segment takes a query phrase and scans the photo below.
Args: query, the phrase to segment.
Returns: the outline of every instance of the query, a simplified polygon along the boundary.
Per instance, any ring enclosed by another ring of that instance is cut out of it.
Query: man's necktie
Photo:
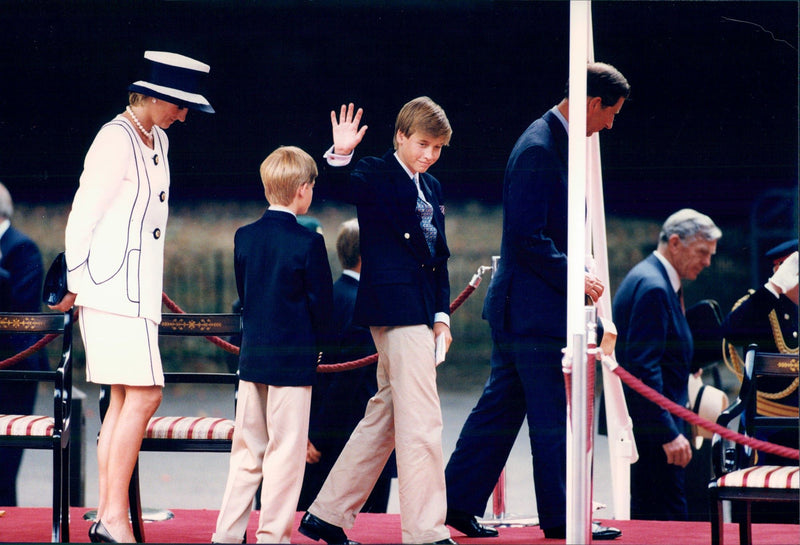
[[[685,306],[682,288],[678,288],[680,289],[677,292],[677,293],[679,300],[681,309],[683,314],[685,315],[686,309],[685,311]]]
[[[435,255],[435,245],[437,234],[436,228],[432,225],[433,213],[432,205],[423,200],[418,193],[416,207],[416,211],[420,219],[420,224],[424,234],[428,246],[432,255]]]

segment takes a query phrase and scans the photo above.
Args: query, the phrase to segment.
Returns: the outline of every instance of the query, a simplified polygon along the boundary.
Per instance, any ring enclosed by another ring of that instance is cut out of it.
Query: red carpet
[[[600,543],[671,545],[706,545],[710,543],[710,523],[700,522],[675,523],[650,521],[604,521],[623,530],[623,535],[612,542]],[[210,510],[173,510],[175,517],[171,520],[148,523],[145,528],[147,543],[209,543],[218,511]],[[51,514],[49,508],[0,508],[6,512],[0,519],[0,543],[49,543]],[[378,544],[399,543],[401,539],[400,520],[397,514],[361,514],[357,519],[354,528],[348,531],[348,537],[365,544]],[[500,528],[498,539],[468,539],[453,530],[453,538],[460,544],[506,545],[515,544],[551,544],[564,543],[559,540],[545,540],[539,527]],[[797,545],[800,541],[800,528],[796,525],[770,525],[756,524],[753,528],[754,543],[761,545]],[[88,508],[71,508],[70,541],[76,543],[88,542],[87,534],[90,523],[82,518]],[[725,528],[725,545],[739,544],[736,525],[728,524]],[[296,531],[302,514],[298,513],[292,538],[294,544],[317,544]],[[248,529],[248,542],[254,543],[257,524],[257,513],[253,512]]]

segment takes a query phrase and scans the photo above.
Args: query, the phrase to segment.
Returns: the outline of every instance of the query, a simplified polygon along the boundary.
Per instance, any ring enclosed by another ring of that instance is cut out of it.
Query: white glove
[[[798,285],[798,253],[796,250],[784,261],[770,278],[770,282],[779,288],[782,293],[786,293]]]

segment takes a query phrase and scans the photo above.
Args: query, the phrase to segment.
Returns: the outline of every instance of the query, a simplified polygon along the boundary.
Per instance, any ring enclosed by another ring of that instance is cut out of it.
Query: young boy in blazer
[[[229,474],[213,540],[222,543],[241,543],[246,530],[253,498],[262,479],[261,508],[256,538],[259,543],[289,543],[304,472],[312,386],[314,382],[320,347],[327,338],[332,309],[332,278],[323,237],[298,224],[296,216],[306,213],[312,201],[313,189],[318,172],[315,162],[307,153],[296,147],[281,147],[270,154],[261,165],[260,173],[269,207],[259,220],[237,230],[234,242],[234,267],[243,323],[239,368],[240,379]]]
[[[334,145],[327,153],[331,186],[336,197],[356,205],[359,224],[362,270],[352,322],[369,327],[379,355],[377,374],[378,390],[300,525],[301,534],[330,543],[348,543],[342,527],[350,528],[394,448],[396,452],[403,543],[450,543],[450,533],[445,525],[446,503],[443,456],[441,443],[442,419],[436,383],[436,337],[445,348],[450,345],[448,257],[442,191],[438,180],[427,173],[449,141],[453,131],[442,108],[427,97],[419,97],[404,105],[397,118],[394,137],[394,149],[383,156],[362,158],[350,172],[342,167],[348,164],[367,127],[358,127],[363,111],[354,112],[354,105],[342,106],[338,121],[335,112],[331,113]]]

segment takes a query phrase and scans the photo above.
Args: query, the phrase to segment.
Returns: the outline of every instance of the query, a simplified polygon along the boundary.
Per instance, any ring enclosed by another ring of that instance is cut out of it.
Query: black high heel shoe
[[[117,543],[117,540],[114,539],[104,526],[101,521],[98,521],[90,528],[89,533],[89,537],[91,542],[98,543]]]
[[[88,534],[90,541],[90,542],[94,543],[98,542],[98,539],[96,535],[96,529],[98,524],[97,520],[91,524],[91,525],[89,529]]]

